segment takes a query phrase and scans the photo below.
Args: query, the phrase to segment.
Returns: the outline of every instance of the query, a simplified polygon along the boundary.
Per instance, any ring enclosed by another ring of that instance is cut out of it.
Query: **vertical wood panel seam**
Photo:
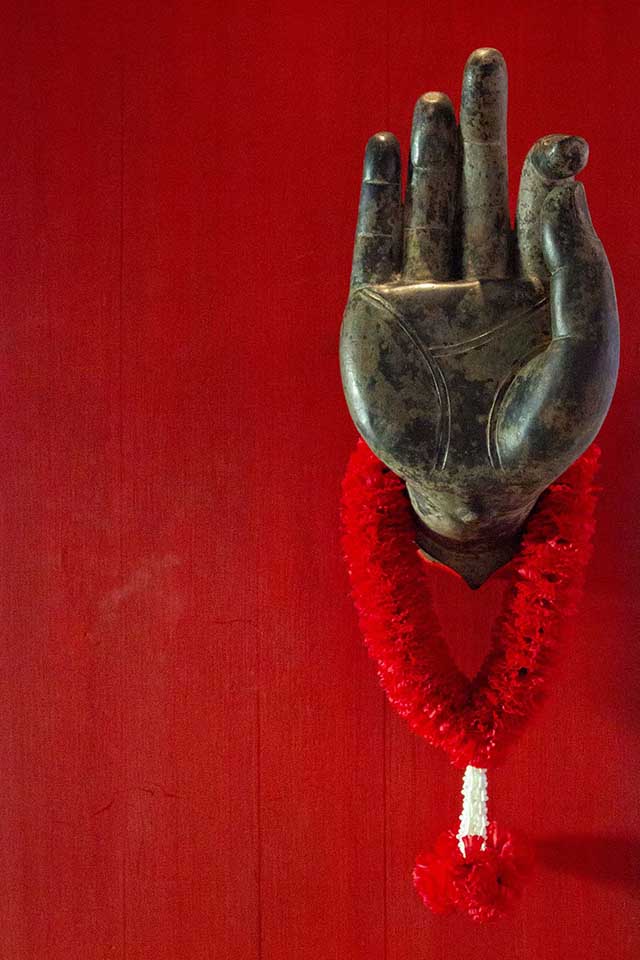
[[[119,455],[118,478],[119,497],[118,508],[119,538],[119,581],[123,582],[124,566],[123,507],[124,473],[123,402],[123,337],[124,283],[124,151],[125,85],[124,54],[124,8],[120,4],[120,36],[119,40],[120,54],[120,209],[119,236],[119,264],[118,343],[118,443]],[[122,958],[126,960],[128,950],[127,937],[127,885],[126,881],[127,865],[127,832],[126,828],[127,806],[125,802],[124,807],[124,835],[122,839]],[[123,695],[127,685],[123,682],[120,688],[121,704],[121,749],[126,761],[125,738],[125,711],[126,697]],[[121,655],[124,648],[125,620],[124,604],[119,604],[119,634]],[[122,678],[126,682],[124,657],[121,661]]]
[[[383,960],[387,960],[388,954],[388,864],[389,860],[388,851],[388,812],[387,779],[388,765],[387,761],[388,739],[388,723],[386,698],[383,693],[380,699],[382,711],[383,755],[382,777],[383,781],[382,799],[383,827]],[[386,98],[386,126],[387,130],[391,129],[392,123],[390,112],[391,96],[391,70],[390,31],[391,27],[390,10],[390,0],[386,0],[385,4]]]
[[[382,762],[383,785],[382,796],[383,818],[383,936],[383,960],[387,960],[388,950],[388,848],[387,801],[387,731],[388,727],[386,699],[383,693],[380,701],[382,706],[382,719],[383,739]]]
[[[385,105],[386,121],[386,128],[388,131],[391,127],[390,104],[391,85],[390,78],[390,5],[389,0],[386,0],[385,7],[385,54],[386,101]],[[372,62],[376,62],[374,57]]]
[[[256,954],[257,960],[262,960],[263,953],[264,926],[262,893],[263,885],[263,854],[262,791],[262,723],[261,704],[262,664],[262,631],[263,627],[262,606],[260,600],[262,566],[261,564],[262,552],[258,549],[254,549],[253,554],[255,565],[256,604],[255,623],[255,710],[256,736],[255,783],[256,822],[255,826],[256,846],[255,868],[256,872],[256,927],[257,947]]]
[[[256,858],[257,906],[257,954],[258,960],[262,960],[263,928],[262,903],[262,818],[261,795],[261,746],[262,742],[261,727],[260,692],[261,670],[260,631],[256,629],[256,841],[257,845]]]

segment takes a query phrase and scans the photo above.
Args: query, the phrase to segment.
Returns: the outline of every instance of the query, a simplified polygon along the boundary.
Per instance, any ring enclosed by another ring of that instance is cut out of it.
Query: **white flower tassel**
[[[465,769],[462,788],[463,804],[460,820],[460,827],[457,835],[459,848],[465,857],[465,849],[463,838],[469,836],[482,836],[486,841],[487,831],[487,803],[488,799],[487,784],[487,770],[469,765]]]

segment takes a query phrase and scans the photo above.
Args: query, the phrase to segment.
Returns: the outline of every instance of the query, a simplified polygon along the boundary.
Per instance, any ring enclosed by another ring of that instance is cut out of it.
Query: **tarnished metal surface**
[[[522,172],[515,230],[508,213],[506,130],[507,77],[504,60],[496,49],[479,49],[471,55],[464,71],[460,124],[446,95],[432,92],[420,98],[414,113],[406,197],[402,203],[400,149],[391,133],[374,135],[366,147],[351,289],[341,332],[341,368],[346,397],[355,425],[373,451],[405,480],[420,522],[419,544],[429,556],[451,566],[474,587],[514,554],[524,522],[542,491],[584,451],[599,429],[611,401],[618,369],[618,319],[613,282],[606,256],[592,226],[582,185],[573,179],[587,162],[588,146],[579,136],[548,136],[537,142],[528,154]]]

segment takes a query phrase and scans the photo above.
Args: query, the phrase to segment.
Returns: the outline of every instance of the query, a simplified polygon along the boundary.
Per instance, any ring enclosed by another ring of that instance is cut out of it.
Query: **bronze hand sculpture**
[[[391,133],[379,133],[367,143],[350,293],[341,332],[341,370],[346,397],[355,426],[378,457],[405,480],[419,523],[418,543],[427,555],[455,569],[475,588],[513,555],[527,517],[544,489],[584,451],[600,428],[612,398],[618,367],[618,321],[614,288],[608,261],[591,223],[582,185],[572,179],[587,163],[588,145],[576,136],[549,136],[537,141],[526,158],[520,183],[515,231],[511,228],[508,205],[506,130],[507,74],[500,52],[482,48],[471,55],[464,71],[459,129],[450,100],[440,92],[420,97],[414,115],[406,195],[402,203],[399,143]]]

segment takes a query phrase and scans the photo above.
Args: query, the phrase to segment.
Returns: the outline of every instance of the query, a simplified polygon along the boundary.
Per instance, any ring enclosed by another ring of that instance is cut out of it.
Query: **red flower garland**
[[[502,611],[493,627],[490,649],[476,677],[470,682],[453,662],[441,630],[429,590],[429,565],[422,560],[415,543],[415,520],[403,481],[389,470],[360,440],[351,458],[343,484],[342,512],[343,546],[349,568],[352,591],[366,645],[378,665],[378,676],[390,702],[416,733],[447,752],[454,765],[486,768],[496,764],[526,723],[542,697],[545,680],[558,651],[561,629],[567,616],[576,610],[590,553],[596,500],[594,480],[600,452],[594,444],[544,493],[529,520],[518,555],[509,563],[512,581],[505,593]]]
[[[491,635],[491,647],[476,677],[471,681],[457,668],[446,645],[429,593],[428,568],[417,549],[415,519],[403,481],[391,472],[360,440],[344,477],[342,507],[343,543],[362,631],[370,654],[377,662],[379,679],[393,707],[406,719],[414,731],[446,751],[455,766],[485,768],[496,765],[542,699],[547,674],[557,655],[565,618],[576,610],[590,553],[596,498],[594,479],[600,453],[595,444],[542,495],[529,520],[518,554],[508,566],[512,578]],[[528,844],[492,823],[484,836],[462,836],[451,830],[440,835],[432,852],[419,856],[414,871],[414,883],[423,900],[436,913],[463,912],[477,922],[499,919],[517,899],[534,860]]]

